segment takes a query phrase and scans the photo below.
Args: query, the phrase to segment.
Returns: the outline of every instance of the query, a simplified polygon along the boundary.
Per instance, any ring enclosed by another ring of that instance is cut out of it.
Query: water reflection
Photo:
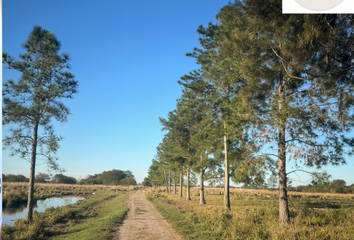
[[[50,207],[55,207],[54,208],[63,206],[73,204],[80,200],[84,199],[84,197],[78,196],[65,196],[60,198],[56,197],[50,198],[43,200],[39,200],[35,203],[34,208],[37,212],[44,212],[45,210],[46,209]],[[4,208],[2,214],[2,223],[5,224],[13,226],[13,221],[17,219],[24,218],[26,214],[27,205],[24,205],[19,207],[13,208]]]
[[[2,212],[4,216],[4,214],[14,214],[20,212],[22,212],[25,208],[26,210],[26,205],[21,205],[21,206],[10,208],[3,208]],[[34,208],[36,208],[37,207],[37,203],[34,203]]]

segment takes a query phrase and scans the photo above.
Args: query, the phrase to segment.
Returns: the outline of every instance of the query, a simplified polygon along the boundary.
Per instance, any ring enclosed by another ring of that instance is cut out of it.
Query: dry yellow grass
[[[223,188],[205,188],[205,195],[206,205],[199,205],[199,188],[191,188],[191,201],[186,201],[186,188],[181,199],[177,190],[177,195],[165,193],[165,186],[157,189],[151,188],[146,189],[147,194],[156,205],[161,214],[171,222],[179,233],[183,235],[185,239],[353,239],[354,233],[354,194],[312,193],[289,192],[289,206],[291,221],[289,225],[279,228],[278,217],[278,191],[264,190],[230,189],[231,211],[222,210],[223,198]]]
[[[278,196],[278,191],[276,190],[272,190],[252,189],[230,188],[230,195],[236,194],[240,194],[245,195],[245,196],[250,195],[250,196],[256,194],[259,196]],[[322,193],[300,192],[296,192],[288,191],[288,196],[295,196],[293,195],[306,197],[309,196],[319,196],[331,198],[333,197],[337,198],[350,199],[354,199],[354,194],[329,193]],[[225,189],[221,188],[213,188],[205,187],[205,195],[223,195]],[[198,187],[192,187],[191,190],[191,196],[195,195],[200,192]],[[156,188],[158,191],[159,189],[161,193],[166,191],[166,187],[160,187],[162,186]],[[183,188],[183,195],[185,196],[186,192],[186,188],[184,186]],[[146,190],[150,191],[155,189],[155,188],[149,188]],[[179,193],[179,186],[177,189],[177,193]],[[173,193],[173,186],[171,189]]]

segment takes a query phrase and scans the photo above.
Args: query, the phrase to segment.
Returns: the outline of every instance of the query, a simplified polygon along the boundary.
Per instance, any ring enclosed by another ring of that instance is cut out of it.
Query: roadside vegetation
[[[117,186],[109,185],[111,186],[101,185],[82,185],[60,184],[36,183],[35,188],[34,199],[36,200],[43,199],[51,197],[58,197],[68,195],[78,195],[86,197],[91,195],[94,193],[112,193],[124,193],[131,190],[138,188],[140,186]],[[3,186],[3,196],[2,203],[3,207],[13,207],[28,203],[27,202],[28,188],[29,187],[28,183],[12,183],[4,182],[2,186]]]
[[[191,188],[191,201],[186,201],[177,194],[169,194],[165,192],[165,188],[148,188],[146,191],[147,197],[166,220],[172,224],[174,229],[185,239],[299,239],[351,239],[354,234],[354,194],[308,193],[289,192],[289,208],[291,219],[289,223],[280,228],[278,222],[279,209],[278,191],[260,190],[230,189],[230,198],[231,210],[225,210],[221,208],[223,204],[223,189],[213,188],[205,188],[205,195],[206,205],[199,205],[199,188]]]
[[[127,191],[112,191],[108,188],[103,191],[98,191],[97,194],[86,196],[86,199],[81,200],[74,204],[57,208],[48,208],[44,213],[40,214],[35,211],[32,224],[26,224],[24,219],[15,221],[15,226],[3,226],[2,233],[2,240],[30,239],[73,239],[77,240],[84,239],[108,239],[117,226],[122,220],[127,209],[125,206],[125,201],[129,194]],[[92,190],[92,188],[87,190]]]

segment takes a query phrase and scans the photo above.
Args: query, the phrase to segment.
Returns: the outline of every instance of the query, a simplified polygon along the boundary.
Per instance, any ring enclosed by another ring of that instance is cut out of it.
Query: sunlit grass
[[[206,188],[205,193],[206,205],[200,205],[198,188],[191,188],[191,201],[185,201],[185,191],[182,198],[178,195],[164,193],[163,188],[157,189],[150,188],[145,191],[159,211],[185,239],[353,239],[354,233],[354,194],[309,193],[289,192],[289,207],[291,218],[290,224],[280,228],[278,221],[278,191],[230,189],[231,210],[223,210],[223,189],[213,188]]]

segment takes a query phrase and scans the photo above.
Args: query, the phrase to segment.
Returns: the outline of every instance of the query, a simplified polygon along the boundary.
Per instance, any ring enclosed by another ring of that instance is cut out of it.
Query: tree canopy
[[[53,176],[52,182],[55,183],[72,184],[76,184],[77,182],[77,180],[73,177],[67,176],[63,174],[57,174]]]
[[[97,184],[110,185],[135,185],[137,184],[134,176],[131,171],[127,170],[127,171],[118,170],[114,169],[109,171],[105,171],[99,174],[89,175],[85,178],[78,181],[78,184],[83,185],[93,185]]]

